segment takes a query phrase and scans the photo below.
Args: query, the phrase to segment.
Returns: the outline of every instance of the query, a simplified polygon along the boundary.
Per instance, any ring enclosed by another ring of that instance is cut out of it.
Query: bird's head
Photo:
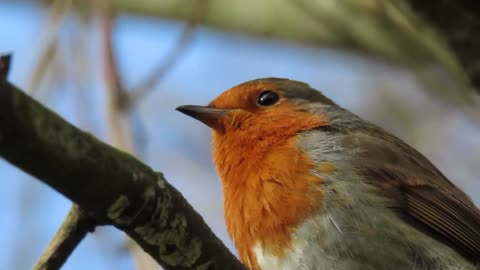
[[[190,116],[208,125],[213,131],[213,138],[212,149],[215,164],[223,182],[232,182],[228,179],[249,178],[241,175],[242,171],[254,172],[260,169],[256,168],[266,162],[266,156],[276,155],[275,162],[282,162],[289,163],[289,158],[295,155],[296,134],[330,124],[328,111],[337,111],[339,107],[332,101],[316,90],[304,83],[287,79],[269,78],[249,81],[231,88],[220,95],[206,106],[188,105],[178,107],[177,110]]]
[[[328,116],[320,114],[312,114],[311,103],[321,103],[335,107],[335,103],[305,83],[286,79],[272,78],[266,78],[249,81],[236,86],[224,92],[206,106],[188,105],[178,107],[177,110],[198,120],[212,128],[216,137],[236,133],[242,133],[246,138],[261,137],[267,137],[271,134],[276,134],[284,132],[292,135],[299,131],[325,125],[328,120]]]
[[[223,185],[225,216],[228,230],[236,246],[242,261],[250,265],[255,265],[255,259],[252,255],[252,247],[260,242],[273,247],[274,253],[280,256],[290,247],[290,230],[319,208],[322,193],[318,186],[323,180],[310,173],[314,165],[312,159],[298,147],[299,133],[330,124],[329,108],[336,112],[339,107],[329,99],[304,83],[285,79],[267,78],[250,81],[234,87],[223,93],[206,106],[187,105],[178,107],[178,110],[208,125],[213,131],[213,158]]]

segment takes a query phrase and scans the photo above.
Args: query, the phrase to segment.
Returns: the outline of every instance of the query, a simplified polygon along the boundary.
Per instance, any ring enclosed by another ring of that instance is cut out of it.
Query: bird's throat
[[[218,153],[214,153],[216,166],[222,181],[224,196],[225,217],[228,231],[235,244],[241,260],[253,269],[257,268],[256,259],[252,250],[255,245],[261,245],[263,249],[275,256],[283,257],[291,246],[291,235],[299,224],[309,215],[320,207],[322,195],[320,185],[322,180],[312,175],[311,171],[313,164],[309,157],[299,151],[295,144],[295,137],[291,137],[276,145],[267,149],[259,147],[248,147],[244,144],[240,152],[225,146],[236,145],[232,142],[217,146]]]

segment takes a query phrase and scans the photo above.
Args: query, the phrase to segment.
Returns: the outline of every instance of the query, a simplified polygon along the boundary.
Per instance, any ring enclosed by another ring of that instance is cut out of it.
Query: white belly
[[[282,259],[266,253],[259,242],[253,249],[260,269],[267,270],[352,270],[408,269],[429,270],[475,270],[476,268],[459,255],[449,248],[406,225],[394,215],[387,214],[384,218],[377,216],[365,224],[358,222],[347,224],[340,219],[335,219],[331,214],[325,214],[305,222],[297,230],[292,240],[292,247]],[[355,220],[351,216],[348,220]]]

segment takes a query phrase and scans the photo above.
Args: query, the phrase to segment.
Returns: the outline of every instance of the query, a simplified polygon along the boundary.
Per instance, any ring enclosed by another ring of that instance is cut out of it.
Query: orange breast
[[[296,146],[295,137],[283,133],[285,137],[279,136],[275,138],[264,138],[264,140],[275,140],[268,142],[261,141],[251,144],[244,140],[240,140],[238,134],[232,134],[214,135],[214,154],[215,162],[223,184],[225,215],[228,232],[233,240],[242,261],[252,269],[258,269],[257,261],[252,251],[252,247],[257,244],[261,244],[264,250],[275,256],[283,257],[291,246],[291,235],[296,226],[321,206],[322,194],[319,185],[322,181],[310,173],[314,163],[306,154],[299,151]]]

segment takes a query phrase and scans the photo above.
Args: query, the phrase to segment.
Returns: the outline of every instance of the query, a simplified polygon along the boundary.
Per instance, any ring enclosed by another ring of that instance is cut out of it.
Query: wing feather
[[[401,218],[421,231],[451,246],[460,254],[474,263],[480,263],[480,211],[468,196],[447,179],[437,168],[418,152],[399,139],[391,135],[385,134],[377,129],[373,131],[352,133],[346,136],[348,147],[357,147],[359,156],[364,155],[358,160],[365,160],[359,166],[368,181],[379,189],[384,194],[396,202],[395,210]]]
[[[408,207],[407,212],[415,218],[437,231],[447,239],[457,246],[458,249],[469,258],[479,260],[480,258],[480,211],[475,207],[462,201],[457,199],[453,196],[449,196],[448,192],[443,192],[428,186],[419,186],[417,187],[409,187],[405,190],[405,194]]]

